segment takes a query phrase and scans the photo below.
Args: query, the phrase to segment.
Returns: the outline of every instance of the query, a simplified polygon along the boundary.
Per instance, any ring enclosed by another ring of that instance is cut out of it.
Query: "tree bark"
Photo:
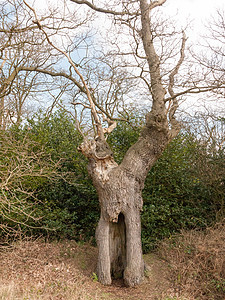
[[[91,175],[95,177],[93,181],[98,192],[101,209],[101,216],[96,233],[96,237],[99,253],[97,271],[99,281],[105,284],[111,284],[111,275],[115,278],[119,278],[123,277],[127,286],[134,286],[142,282],[144,274],[144,264],[142,255],[141,236],[141,230],[140,211],[142,207],[142,199],[141,195],[142,185],[135,177],[125,171],[119,166],[115,166],[109,173],[104,182],[96,178],[96,173]],[[105,166],[103,173],[108,169]],[[94,169],[92,166],[92,173]]]

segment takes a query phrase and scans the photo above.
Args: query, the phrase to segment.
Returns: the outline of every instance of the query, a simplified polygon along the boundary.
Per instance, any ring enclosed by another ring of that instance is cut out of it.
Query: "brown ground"
[[[184,300],[184,298],[178,298],[171,288],[166,276],[169,270],[167,263],[161,260],[155,255],[151,254],[145,256],[145,260],[149,267],[144,283],[140,286],[136,288],[126,288],[121,280],[114,281],[111,286],[103,286],[98,282],[95,273],[95,268],[97,256],[96,248],[86,245],[79,245],[72,241],[65,241],[58,243],[45,243],[41,241],[22,241],[16,243],[11,249],[5,249],[0,252],[0,300],[32,300],[36,299],[51,300],[77,300],[108,299],[117,300],[121,299],[136,300],[171,300],[180,299]]]

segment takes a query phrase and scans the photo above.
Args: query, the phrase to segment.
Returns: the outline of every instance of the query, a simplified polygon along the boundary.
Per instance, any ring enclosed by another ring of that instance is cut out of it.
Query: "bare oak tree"
[[[33,23],[28,23],[26,12],[23,7],[21,1],[4,1],[1,6],[0,25],[0,61],[1,65],[0,70],[0,128],[4,130],[9,125],[13,123],[19,124],[20,123],[27,104],[27,99],[37,87],[36,84],[36,74],[31,74],[27,71],[20,74],[21,68],[27,65],[33,64],[34,65],[37,58],[36,52],[40,46],[44,43],[39,34],[35,34],[33,30],[38,27]],[[39,63],[42,63],[49,59],[49,55],[41,54],[40,47],[39,49],[40,58]],[[39,91],[40,89],[40,81],[39,83]]]
[[[207,28],[207,34],[204,40],[204,50],[207,49],[207,54],[202,51],[198,57],[198,62],[207,69],[210,76],[208,80],[208,84],[214,83],[214,85],[218,87],[212,91],[219,96],[224,100],[225,96],[225,54],[225,11],[218,9],[214,16],[210,19]]]
[[[176,65],[171,72],[169,76],[169,82],[166,90],[162,82],[160,66],[161,64],[160,59],[156,52],[154,41],[150,15],[153,9],[165,3],[166,1],[159,1],[149,2],[144,0],[134,2],[129,13],[128,7],[129,2],[122,2],[124,10],[118,11],[109,9],[99,8],[86,1],[72,1],[78,4],[85,4],[97,11],[116,16],[121,23],[124,22],[124,16],[128,19],[127,26],[131,25],[130,19],[135,18],[136,22],[140,21],[141,27],[139,34],[142,40],[145,59],[147,63],[150,77],[147,80],[152,100],[152,107],[146,116],[146,121],[138,140],[126,153],[120,166],[114,161],[113,156],[104,136],[104,130],[95,111],[92,111],[97,129],[97,137],[93,140],[85,140],[80,147],[81,152],[89,159],[88,170],[98,193],[101,210],[101,217],[96,232],[96,236],[99,253],[97,271],[99,280],[104,284],[111,284],[111,275],[118,276],[123,276],[126,286],[134,286],[142,282],[144,275],[144,265],[141,242],[141,229],[140,212],[143,204],[142,193],[146,176],[149,171],[170,141],[178,134],[180,127],[174,115],[178,104],[176,98],[177,96],[173,90],[175,77],[184,59],[184,54],[186,38],[184,33],[180,47],[180,57]],[[167,108],[166,92],[169,93],[170,104]]]

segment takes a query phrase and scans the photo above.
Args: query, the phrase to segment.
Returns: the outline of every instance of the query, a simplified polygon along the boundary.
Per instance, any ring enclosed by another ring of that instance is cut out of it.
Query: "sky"
[[[224,6],[224,0],[179,0],[181,1],[175,0],[167,0],[167,1],[164,6],[168,6],[171,11],[174,11],[175,14],[177,10],[178,10],[181,20],[183,16],[184,17],[190,17],[194,19],[198,22],[199,21],[203,20],[203,21],[209,17],[215,9]]]
[[[167,0],[163,7],[166,13],[170,14],[175,17],[175,18],[181,26],[185,27],[187,20],[191,21],[189,28],[189,32],[194,35],[192,36],[196,39],[200,33],[205,30],[203,25],[206,24],[212,15],[212,14],[216,12],[216,9],[221,8],[225,8],[224,0]],[[35,1],[36,6],[42,9],[47,6],[47,2],[56,4],[58,0],[27,0],[27,2],[31,4]],[[67,3],[71,3],[71,5],[76,5],[68,0]],[[99,3],[95,0],[94,3]]]
[[[180,19],[182,20],[182,19],[190,16],[192,18],[198,21],[202,19],[203,20],[210,16],[213,10],[217,7],[224,7],[224,0],[171,0],[166,0],[168,1],[164,4],[165,8],[166,6],[174,15],[178,10]],[[44,7],[45,6],[47,2],[56,2],[56,0],[36,0],[36,4],[40,7]],[[33,0],[28,0],[29,4],[33,2]],[[68,0],[69,3],[70,0]],[[94,2],[97,3],[97,1]]]
[[[165,12],[170,14],[175,17],[176,20],[184,27],[187,23],[187,19],[191,20],[191,25],[189,29],[197,37],[198,33],[204,31],[204,25],[210,18],[212,14],[216,12],[216,9],[221,8],[225,8],[224,0],[167,0],[165,4],[163,5],[163,9],[165,9]],[[54,3],[57,7],[57,0],[27,0],[31,5],[34,1],[36,8],[44,9],[44,7],[47,7],[47,3]],[[76,5],[69,0],[66,2],[74,5]],[[99,3],[95,0],[94,3]]]
[[[187,17],[188,18],[193,21],[193,30],[195,31],[199,30],[200,31],[202,27],[202,23],[206,22],[210,17],[216,10],[216,8],[225,8],[225,4],[224,0],[172,0],[168,0],[163,6],[167,12],[169,12],[173,15],[177,14],[177,18],[181,24],[186,24]],[[47,8],[47,3],[53,3],[56,5],[58,1],[56,0],[27,0],[28,3],[32,5],[34,2],[36,8],[42,9]],[[70,0],[67,0],[67,3],[71,3]],[[0,0],[0,3],[5,1],[4,0]],[[95,0],[94,3],[99,2]]]
[[[200,33],[205,30],[204,26],[216,11],[218,9],[225,8],[224,0],[171,0],[167,0],[164,7],[169,10],[172,15],[177,14],[177,18],[182,25],[185,25],[188,18],[191,22],[191,28],[196,36]]]
[[[167,0],[165,4],[162,7],[166,14],[173,16],[175,20],[177,20],[181,27],[186,27],[188,20],[191,22],[189,27],[188,27],[186,32],[189,39],[193,40],[197,40],[201,34],[202,35],[207,34],[205,26],[209,21],[213,14],[215,14],[217,9],[224,9],[225,12],[225,7],[224,0]],[[30,3],[36,1],[36,5],[40,8],[43,9],[48,2],[53,2],[56,6],[57,0],[30,0],[26,0]],[[71,5],[75,5],[68,0],[67,0]],[[98,0],[95,0],[94,3],[98,3]]]
[[[163,9],[165,9],[165,12],[174,16],[174,19],[177,19],[181,26],[185,26],[188,18],[191,22],[192,20],[191,25],[188,29],[188,37],[197,38],[199,37],[199,34],[204,34],[205,27],[204,26],[216,10],[222,8],[223,8],[225,12],[225,1],[223,0],[167,0],[167,2],[163,5]],[[36,8],[43,10],[47,7],[47,3],[53,3],[57,6],[58,0],[27,0],[28,3],[32,5],[35,1]],[[69,0],[65,0],[72,5],[76,5]],[[4,0],[0,0],[0,5],[2,1]],[[99,1],[95,0],[94,3]]]

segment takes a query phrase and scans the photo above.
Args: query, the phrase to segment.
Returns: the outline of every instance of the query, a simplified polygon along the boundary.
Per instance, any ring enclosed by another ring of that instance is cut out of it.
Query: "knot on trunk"
[[[160,132],[162,131],[167,132],[168,132],[168,122],[166,114],[159,113],[152,111],[146,115],[146,127],[145,127],[143,131],[145,130],[145,128],[150,129],[154,129]]]
[[[107,142],[106,141],[99,138],[97,138],[96,141],[96,154],[99,159],[104,159],[110,157],[112,157],[113,154]]]
[[[87,158],[97,160],[102,160],[113,156],[111,155],[113,154],[108,144],[105,140],[98,137],[96,139],[92,140],[84,140],[84,142],[78,147],[78,151],[81,151]]]

